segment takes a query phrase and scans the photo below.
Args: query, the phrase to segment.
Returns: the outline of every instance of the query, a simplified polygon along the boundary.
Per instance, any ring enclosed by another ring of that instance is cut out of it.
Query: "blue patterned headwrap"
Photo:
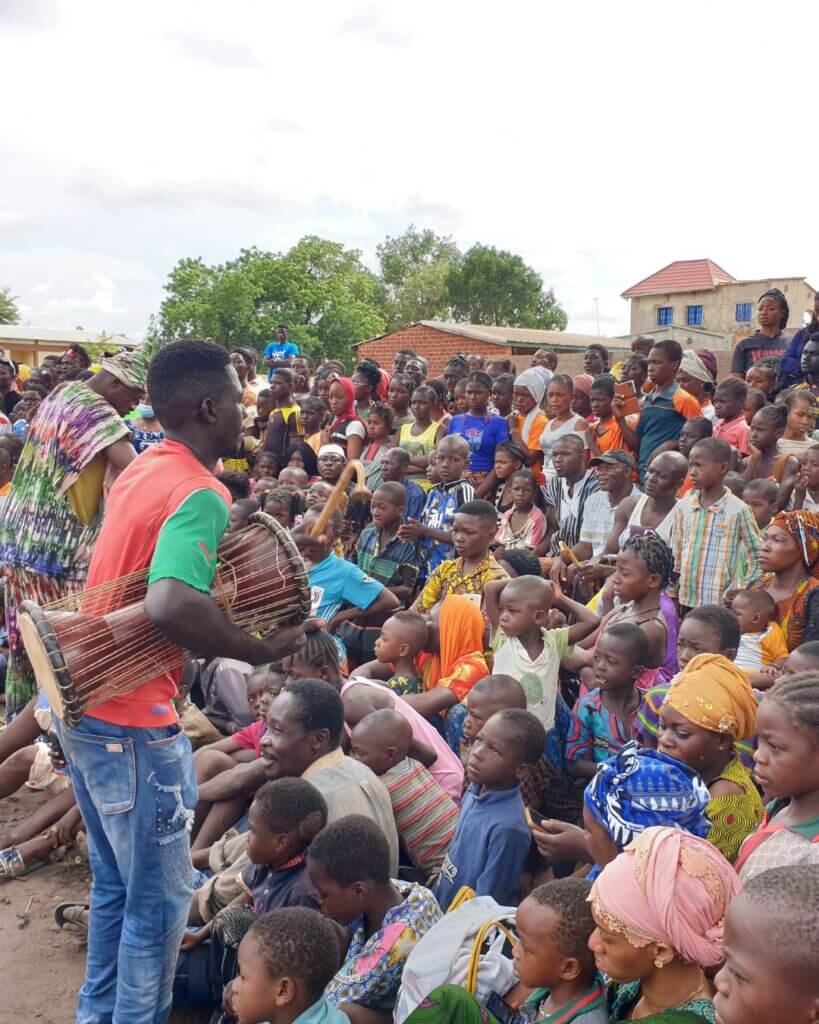
[[[676,827],[702,838],[706,837],[711,827],[705,812],[711,794],[698,774],[682,763],[657,751],[639,748],[632,740],[622,748],[619,754],[601,765],[584,792],[585,804],[595,819],[599,821],[620,851],[647,828],[654,826]]]

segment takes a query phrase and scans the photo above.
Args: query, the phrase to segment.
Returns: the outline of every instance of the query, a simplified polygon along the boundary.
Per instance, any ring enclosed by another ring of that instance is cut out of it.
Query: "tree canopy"
[[[446,284],[455,319],[472,323],[554,330],[563,330],[567,323],[566,314],[557,302],[552,289],[544,290],[542,277],[525,264],[521,257],[509,252],[477,244],[468,251],[461,262],[448,271]]]
[[[378,275],[364,265],[361,252],[316,236],[306,236],[286,253],[271,253],[254,248],[242,250],[235,260],[211,267],[198,258],[182,258],[169,274],[165,297],[152,330],[162,341],[206,336],[228,347],[249,345],[260,350],[274,336],[277,323],[286,323],[292,339],[311,356],[349,359],[352,343],[424,319],[456,319],[486,324],[563,329],[567,320],[552,291],[544,289],[542,278],[517,255],[475,244],[464,256],[453,239],[412,225],[401,235],[387,238],[377,246]]]
[[[15,299],[12,295],[9,288],[0,288],[0,324],[14,324],[18,323],[20,318]]]

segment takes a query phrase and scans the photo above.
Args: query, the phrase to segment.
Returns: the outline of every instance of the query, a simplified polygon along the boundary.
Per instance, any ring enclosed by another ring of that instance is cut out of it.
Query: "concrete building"
[[[630,352],[629,340],[553,331],[433,321],[422,321],[394,331],[354,344],[358,359],[373,359],[387,369],[391,368],[394,354],[398,349],[409,348],[428,359],[431,376],[438,376],[453,356],[459,353],[483,355],[486,360],[509,357],[518,370],[529,367],[533,353],[540,348],[550,349],[558,355],[558,370],[572,375],[583,372],[582,360],[583,352],[592,343],[603,344],[609,351],[612,364]]]
[[[135,348],[139,344],[123,335],[111,335],[106,333],[72,329],[52,329],[0,324],[0,351],[17,363],[24,363],[32,367],[39,365],[44,357],[50,355],[61,355],[71,344],[92,345],[105,345],[116,351],[125,348]]]
[[[815,290],[801,277],[738,280],[710,259],[675,261],[624,291],[621,296],[630,300],[630,335],[650,334],[656,337],[663,328],[674,328],[674,338],[683,342],[678,330],[694,329],[727,339],[729,348],[756,331],[756,308],[759,295],[771,288],[777,288],[784,293],[791,309],[787,330],[791,334],[801,327],[804,311],[812,310]]]

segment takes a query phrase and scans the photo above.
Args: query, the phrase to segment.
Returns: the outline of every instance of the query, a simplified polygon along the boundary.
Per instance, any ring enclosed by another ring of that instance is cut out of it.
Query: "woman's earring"
[[[665,963],[658,958],[655,958],[654,963],[655,968],[659,970],[663,969]]]

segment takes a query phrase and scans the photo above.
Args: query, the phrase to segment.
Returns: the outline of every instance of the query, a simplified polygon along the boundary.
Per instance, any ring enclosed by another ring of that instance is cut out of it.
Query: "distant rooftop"
[[[90,344],[108,343],[127,348],[136,348],[140,343],[123,335],[112,335],[104,331],[94,331],[70,329],[60,329],[29,327],[23,327],[16,325],[0,324],[0,341],[42,343],[53,345]]]
[[[617,347],[617,339],[588,334],[577,334],[569,332],[450,322],[430,320],[407,325],[409,327],[420,325],[460,336],[466,338],[504,346],[510,344],[523,347],[576,348],[586,348],[591,342]],[[377,337],[383,337],[396,331],[391,331]],[[365,342],[356,342],[356,347]]]
[[[659,271],[640,281],[622,293],[622,298],[632,298],[642,296],[715,288],[719,284],[736,282],[735,278],[710,259],[674,261]]]

